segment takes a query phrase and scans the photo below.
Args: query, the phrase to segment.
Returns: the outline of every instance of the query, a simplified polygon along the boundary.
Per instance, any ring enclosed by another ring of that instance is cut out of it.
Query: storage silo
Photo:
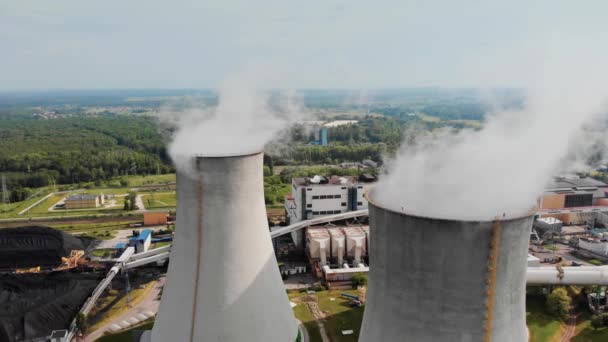
[[[263,183],[263,153],[225,156],[193,156],[193,172],[178,171],[178,206],[176,231],[171,253],[167,279],[158,314],[152,333],[145,335],[143,341],[162,342],[222,341],[229,342],[254,341],[296,341],[299,333],[279,272],[273,250],[266,217]]]
[[[362,262],[362,258],[366,255],[366,237],[365,232],[361,228],[357,227],[344,227],[343,230],[345,236],[346,244],[346,254],[348,259],[352,261],[355,267]]]
[[[306,234],[307,248],[309,256],[312,260],[318,261],[321,266],[327,265],[328,260],[330,241],[329,235],[326,228],[318,227],[310,227],[306,229]]]
[[[334,262],[341,267],[344,261],[345,251],[345,239],[343,231],[339,228],[335,227],[333,227],[326,229],[329,233],[330,237],[331,249],[331,254],[332,262]]]
[[[423,217],[387,209],[373,201],[374,195],[372,190],[370,204],[370,246],[369,250],[370,268],[366,307],[359,342],[394,341],[429,341],[438,342],[467,341],[522,342],[527,341],[525,306],[526,264],[528,243],[533,217],[531,213],[516,217],[502,217],[496,220],[480,221],[468,221]]]

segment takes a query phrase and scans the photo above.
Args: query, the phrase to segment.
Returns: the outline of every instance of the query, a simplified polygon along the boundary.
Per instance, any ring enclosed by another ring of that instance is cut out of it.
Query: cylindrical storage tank
[[[331,256],[333,261],[339,265],[341,265],[343,261],[345,253],[345,239],[344,234],[340,228],[334,228],[328,228],[327,231],[329,232],[331,240]]]
[[[527,342],[525,305],[526,266],[528,241],[533,219],[532,214],[513,218],[503,218],[493,221],[464,221],[416,216],[383,208],[373,201],[374,195],[373,190],[368,199],[370,204],[370,246],[369,250],[370,268],[366,307],[359,342],[391,341],[434,342],[475,342],[482,341],[505,342]]]
[[[299,334],[297,325],[289,304],[273,251],[265,210],[263,180],[263,153],[228,156],[198,156],[193,159],[193,172],[187,173],[178,169],[178,205],[176,232],[171,253],[167,279],[158,313],[151,336],[151,342],[192,342],[295,341]]]
[[[329,255],[329,245],[330,247],[329,234],[325,228],[308,228],[306,231],[306,237],[308,253],[310,258],[318,261],[323,265],[327,264],[327,258]]]
[[[365,241],[366,237],[365,232],[361,228],[357,227],[344,227],[343,230],[345,235],[346,245],[346,254],[349,259],[352,260],[354,265],[358,264],[362,259],[361,259],[365,254],[366,245]]]
[[[370,245],[369,237],[370,233],[369,226],[364,226],[360,228],[365,232],[366,238],[366,242],[365,255],[367,258],[369,251],[369,243]]]

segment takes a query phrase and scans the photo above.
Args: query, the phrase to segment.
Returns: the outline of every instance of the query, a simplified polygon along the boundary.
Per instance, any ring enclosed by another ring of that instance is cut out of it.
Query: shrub
[[[601,316],[599,315],[596,315],[592,316],[590,321],[591,325],[594,329],[598,329],[604,326],[604,322]]]
[[[368,281],[368,276],[362,273],[355,273],[357,274],[353,275],[351,279],[352,287],[356,289],[358,287],[367,285]]]
[[[555,288],[547,298],[546,305],[548,312],[558,318],[565,321],[568,317],[569,310],[571,299],[568,295],[566,289],[562,288]]]

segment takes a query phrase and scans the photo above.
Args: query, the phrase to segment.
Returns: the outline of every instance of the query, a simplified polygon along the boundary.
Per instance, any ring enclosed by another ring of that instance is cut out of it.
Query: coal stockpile
[[[46,267],[55,267],[61,264],[61,257],[68,256],[71,250],[84,250],[85,247],[82,241],[76,237],[58,230],[46,227],[36,226],[29,226],[25,227],[0,229],[0,269],[28,268],[37,266]]]
[[[8,274],[0,276],[0,341],[19,341],[42,337],[49,336],[53,330],[67,329],[83,304],[101,279],[102,275],[88,274],[60,273],[56,272],[44,274]]]

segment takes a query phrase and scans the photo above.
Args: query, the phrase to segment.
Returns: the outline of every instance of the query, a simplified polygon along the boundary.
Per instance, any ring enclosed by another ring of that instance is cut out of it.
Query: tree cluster
[[[546,302],[546,307],[548,312],[552,315],[562,320],[567,320],[569,314],[571,299],[566,289],[561,287],[553,290],[548,296]]]

